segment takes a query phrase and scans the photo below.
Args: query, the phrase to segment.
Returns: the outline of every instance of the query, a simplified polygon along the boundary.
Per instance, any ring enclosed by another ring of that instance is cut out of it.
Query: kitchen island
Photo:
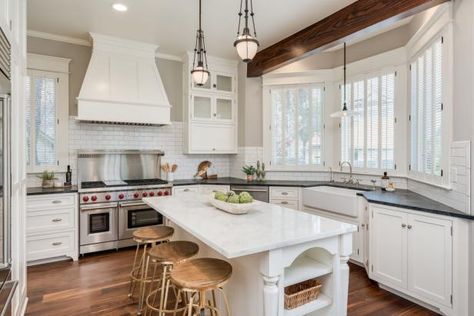
[[[352,247],[352,232],[356,231],[356,226],[266,203],[258,202],[246,215],[232,215],[216,209],[208,202],[209,196],[190,192],[173,197],[146,198],[142,200],[166,217],[167,224],[176,228],[173,240],[192,240],[200,245],[200,256],[223,258],[233,265],[233,276],[224,288],[230,300],[232,315],[241,316],[259,316],[320,315],[346,315],[349,271],[347,264]],[[292,310],[284,310],[284,287],[316,277],[323,285],[320,296],[314,301]]]

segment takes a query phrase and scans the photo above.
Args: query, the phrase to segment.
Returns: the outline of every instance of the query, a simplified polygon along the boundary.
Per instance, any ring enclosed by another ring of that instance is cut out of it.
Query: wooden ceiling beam
[[[354,36],[358,36],[362,33],[380,30],[395,22],[450,0],[359,0],[314,24],[288,37],[273,45],[258,52],[254,59],[247,65],[247,77],[257,77],[288,64],[332,46],[351,39]]]

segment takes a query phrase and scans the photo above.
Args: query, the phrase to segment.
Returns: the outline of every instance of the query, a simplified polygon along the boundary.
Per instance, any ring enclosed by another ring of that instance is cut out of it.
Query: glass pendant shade
[[[192,77],[193,80],[196,85],[201,86],[205,85],[209,78],[209,76],[210,72],[203,67],[203,65],[199,65],[196,67],[191,71]]]
[[[238,54],[242,61],[248,63],[256,56],[259,45],[256,32],[255,25],[253,8],[253,4],[252,0],[241,0],[239,15],[239,20],[236,40],[234,42],[234,46],[236,49]],[[251,34],[250,28],[253,28],[253,37]],[[244,20],[243,26],[241,30],[242,21],[242,17]],[[249,17],[251,21],[251,25],[249,25]],[[250,9],[249,6],[249,1],[250,3]]]
[[[250,35],[242,35],[238,37],[234,43],[234,47],[236,47],[238,55],[239,55],[243,62],[250,62],[255,56],[257,52],[259,44],[259,42],[254,38]]]

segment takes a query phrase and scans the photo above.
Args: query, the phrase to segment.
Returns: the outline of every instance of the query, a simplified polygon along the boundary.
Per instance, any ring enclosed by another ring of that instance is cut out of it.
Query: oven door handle
[[[107,203],[107,204],[89,205],[85,206],[85,205],[80,206],[80,210],[82,211],[86,211],[102,209],[115,208],[117,208],[117,203]]]
[[[120,208],[126,207],[141,206],[147,206],[147,204],[143,202],[120,202],[119,205]]]

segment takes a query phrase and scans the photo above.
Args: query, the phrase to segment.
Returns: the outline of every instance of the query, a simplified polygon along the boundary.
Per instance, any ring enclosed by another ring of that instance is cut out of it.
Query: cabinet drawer
[[[62,256],[67,256],[71,255],[74,250],[75,237],[75,232],[67,232],[63,233],[51,234],[46,235],[30,237],[27,238],[26,249],[27,247],[27,261],[31,261],[50,258]]]
[[[36,210],[56,208],[63,208],[69,206],[75,206],[75,198],[76,194],[54,194],[50,195],[44,195],[31,197],[31,196],[27,198],[27,210]]]
[[[271,204],[275,204],[280,205],[284,207],[290,208],[292,209],[299,210],[299,204],[298,200],[287,200],[281,199],[283,200],[277,200],[273,199],[270,202]]]
[[[226,192],[227,192],[230,190],[230,186],[226,185],[201,185],[200,188],[200,193],[205,194],[210,194],[217,191]]]
[[[177,194],[189,192],[193,192],[198,193],[199,191],[199,186],[195,185],[197,186],[185,186],[173,187],[173,194]]]
[[[39,233],[43,232],[48,233],[52,231],[71,229],[74,229],[74,208],[67,208],[63,209],[48,211],[44,210],[42,211],[28,212],[27,217],[27,233]]]
[[[292,199],[298,199],[299,197],[299,188],[287,187],[271,187],[270,190],[270,198],[273,199],[283,199],[287,200]]]

